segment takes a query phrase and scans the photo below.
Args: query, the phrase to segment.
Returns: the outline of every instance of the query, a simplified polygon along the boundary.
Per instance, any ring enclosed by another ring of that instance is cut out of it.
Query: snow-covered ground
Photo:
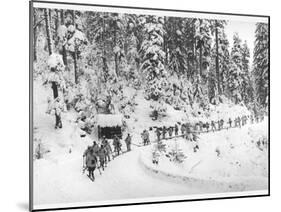
[[[200,135],[198,142],[191,142],[181,138],[165,141],[167,148],[166,154],[161,155],[158,165],[152,164],[152,155],[153,145],[149,150],[142,153],[141,159],[146,168],[152,171],[157,171],[166,177],[180,179],[183,181],[191,181],[198,184],[203,183],[206,187],[210,187],[222,191],[238,191],[266,189],[268,181],[267,177],[268,175],[268,154],[266,146],[258,148],[257,141],[267,136],[267,120],[259,124],[249,125],[241,128],[234,128],[217,132],[204,133]],[[176,149],[182,149],[187,158],[181,163],[176,163],[170,160],[166,155],[169,151]],[[196,153],[193,149],[196,144],[200,147]]]
[[[47,105],[46,98],[52,94],[50,88],[44,88],[40,82],[34,81],[34,137],[41,140],[43,147],[48,150],[42,159],[34,160],[34,198],[35,208],[41,205],[68,203],[78,203],[89,202],[97,204],[101,201],[128,199],[161,197],[238,191],[259,190],[267,189],[267,150],[260,150],[255,144],[262,134],[267,137],[267,120],[261,123],[238,128],[211,133],[201,134],[198,143],[200,148],[197,153],[193,153],[192,144],[181,139],[165,141],[170,149],[177,143],[180,148],[184,149],[187,157],[184,163],[177,165],[169,161],[165,156],[161,157],[159,165],[154,167],[151,162],[151,150],[152,146],[140,147],[133,145],[132,151],[115,158],[101,175],[96,171],[96,181],[92,183],[82,171],[83,160],[82,156],[85,149],[96,139],[95,135],[80,137],[81,131],[74,121],[76,114],[72,112],[62,114],[63,129],[54,130],[54,116],[46,114]],[[178,121],[186,121],[188,117],[181,111],[176,111],[168,107],[167,116],[156,122],[149,117],[149,102],[144,99],[142,94],[139,90],[136,97],[136,107],[135,112],[127,122],[128,127],[127,131],[133,135],[133,144],[141,144],[140,132],[152,126],[173,125]],[[240,114],[243,107],[235,109]],[[224,112],[226,106],[218,109]],[[220,152],[219,158],[216,152],[218,148]],[[150,132],[152,141],[154,133]]]

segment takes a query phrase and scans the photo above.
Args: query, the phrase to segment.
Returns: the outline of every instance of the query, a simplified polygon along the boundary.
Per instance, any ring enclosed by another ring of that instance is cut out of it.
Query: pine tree
[[[163,50],[163,38],[164,34],[163,23],[163,18],[155,16],[146,16],[146,23],[144,27],[144,32],[146,36],[142,44],[141,50],[142,62],[141,68],[146,78],[146,87],[145,92],[147,100],[152,100],[151,106],[154,119],[157,119],[160,114],[166,112],[166,109],[164,105],[165,97],[165,90],[168,84],[166,77],[166,71],[164,70],[164,66],[165,54]]]
[[[120,74],[119,65],[122,58],[123,56],[124,58],[124,32],[125,28],[124,17],[122,14],[114,13],[109,13],[108,16],[108,22],[110,31],[108,32],[111,34],[112,38],[112,47],[114,55],[115,71],[116,75],[119,76]]]
[[[242,56],[242,46],[241,42],[242,42],[238,34],[236,32],[233,37],[233,45],[231,51],[231,59],[230,68],[228,76],[228,91],[230,92],[230,96],[234,101],[236,104],[241,102],[242,100],[241,92],[242,78],[243,73]]]
[[[208,20],[202,19],[197,19],[196,23],[195,24],[196,28],[196,32],[195,37],[197,42],[196,45],[196,49],[200,50],[199,51],[199,73],[202,78],[206,76],[206,73],[203,73],[203,64],[204,66],[208,65],[208,62],[207,62],[210,55],[211,45],[212,40],[211,37],[210,27],[210,23]]]
[[[217,29],[219,30],[218,31],[217,40],[214,45],[211,52],[211,66],[209,74],[208,84],[209,88],[209,99],[213,102],[214,98],[217,102],[218,97],[226,91],[227,83],[227,78],[228,78],[227,74],[229,70],[230,57],[229,48],[229,42],[224,31],[223,25]],[[218,43],[218,47],[217,49],[217,45]]]
[[[262,107],[267,107],[268,105],[268,96],[269,90],[268,86],[269,84],[268,77],[269,65],[268,60],[269,62],[268,44],[269,46],[268,40],[269,42],[268,33],[268,24],[262,23],[257,23],[256,26],[255,36],[256,40],[255,39],[254,56],[254,65],[253,63],[254,68],[253,71],[255,87],[255,94],[258,104]]]
[[[223,45],[222,41],[221,43],[221,38],[224,32],[223,31],[226,21],[220,20],[210,20],[210,24],[211,32],[214,36],[215,35],[215,55],[215,61],[216,77],[217,89],[219,96],[222,92],[221,83],[220,64],[220,53],[221,45]]]
[[[250,77],[250,69],[249,65],[250,57],[250,51],[248,47],[247,42],[245,41],[242,46],[242,83],[241,92],[244,103],[248,104],[248,103],[253,101],[253,89]]]
[[[185,19],[184,20],[184,25],[183,30],[184,44],[186,52],[186,62],[187,70],[186,75],[189,79],[196,74],[197,70],[197,61],[196,42],[196,27],[195,25],[197,21],[197,19],[193,18],[187,18]]]
[[[185,46],[184,37],[183,30],[184,32],[183,22],[182,18],[168,17],[170,18],[166,18],[165,29],[166,27],[165,34],[165,40],[166,58],[168,64],[167,64],[172,73],[176,73],[179,76],[185,74],[186,69]]]

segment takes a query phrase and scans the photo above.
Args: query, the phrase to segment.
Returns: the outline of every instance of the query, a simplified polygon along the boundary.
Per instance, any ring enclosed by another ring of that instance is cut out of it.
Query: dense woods
[[[156,119],[165,115],[167,104],[178,110],[184,110],[188,107],[207,110],[210,104],[217,105],[226,101],[230,101],[236,104],[243,104],[256,113],[266,113],[268,104],[268,24],[260,23],[256,24],[254,52],[250,52],[247,42],[236,33],[231,37],[227,37],[224,27],[228,24],[228,20],[211,20],[195,18],[169,17],[160,17],[152,15],[142,15],[99,12],[87,12],[57,9],[35,9],[33,26],[34,58],[35,76],[43,76],[46,85],[52,87],[55,100],[68,109],[73,108],[79,112],[82,110],[91,116],[95,115],[100,108],[109,113],[121,112],[126,115],[132,100],[126,98],[123,93],[125,87],[131,87],[137,90],[143,90],[144,96],[151,104],[151,118]],[[253,61],[250,61],[250,54],[253,54]]]

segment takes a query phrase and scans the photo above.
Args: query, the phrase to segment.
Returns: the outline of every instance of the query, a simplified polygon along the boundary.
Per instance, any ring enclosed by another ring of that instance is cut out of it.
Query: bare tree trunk
[[[58,96],[58,88],[56,83],[54,82],[53,81],[51,86],[53,91],[53,96],[55,100]]]
[[[64,11],[62,8],[60,11],[60,17],[61,25],[64,25],[65,20],[64,17]]]
[[[221,92],[220,80],[219,65],[219,49],[218,44],[219,46],[218,41],[218,33],[217,24],[217,20],[216,23],[215,35],[216,43],[216,71],[217,81],[218,93],[220,96]]]
[[[58,36],[59,19],[59,10],[57,9],[55,10],[56,14],[55,12],[56,16],[55,25],[55,29]]]
[[[62,47],[62,54],[64,65],[67,66],[67,54],[66,49],[64,44]],[[61,25],[62,25],[66,24],[63,22],[65,21],[64,16],[64,12],[62,8],[60,11],[60,21]]]
[[[53,52],[52,47],[52,37],[50,27],[50,19],[49,15],[50,15],[49,9],[44,9],[45,22],[46,28],[47,42],[49,54],[50,56]],[[57,86],[56,82],[52,82],[52,83],[51,87],[53,91],[53,96],[55,100],[58,96],[58,84]],[[55,115],[56,128],[55,126],[56,129],[59,124],[62,128],[61,120],[61,118],[60,114],[56,112]]]
[[[51,38],[52,40],[51,36],[50,25],[49,13],[48,10],[50,9],[44,9],[45,23],[46,28],[47,42],[49,54],[50,56],[53,52],[52,47],[52,42]]]

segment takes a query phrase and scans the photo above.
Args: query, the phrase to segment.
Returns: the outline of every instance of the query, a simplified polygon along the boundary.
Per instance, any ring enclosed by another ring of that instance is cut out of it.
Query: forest
[[[34,78],[42,77],[45,86],[51,87],[53,92],[53,99],[48,99],[52,107],[58,110],[67,110],[74,109],[78,112],[83,112],[89,120],[98,113],[121,113],[128,118],[134,109],[134,98],[127,99],[123,91],[127,87],[143,91],[145,100],[150,101],[151,117],[154,121],[165,116],[168,104],[176,110],[188,111],[188,108],[205,111],[212,105],[218,105],[225,102],[244,105],[255,114],[266,114],[268,106],[268,25],[264,23],[256,23],[254,52],[250,52],[248,45],[235,33],[230,39],[225,32],[225,26],[229,24],[227,20],[218,20],[148,15],[126,14],[102,12],[35,8],[33,16],[33,40]],[[250,54],[253,54],[253,61],[250,61]]]

